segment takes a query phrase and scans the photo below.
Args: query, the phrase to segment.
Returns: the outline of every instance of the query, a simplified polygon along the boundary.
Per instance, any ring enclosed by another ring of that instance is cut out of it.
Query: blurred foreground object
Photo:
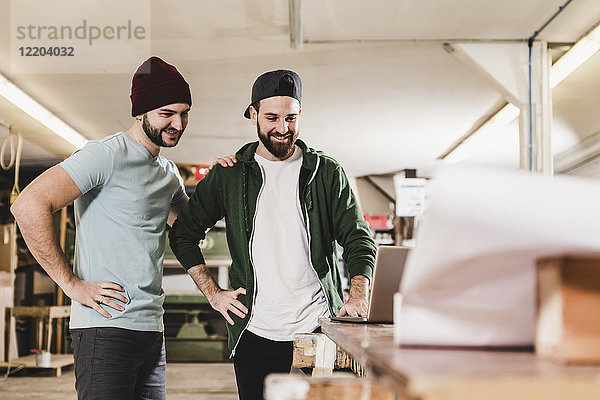
[[[549,178],[520,172],[479,168],[444,167],[436,171],[428,185],[424,214],[415,239],[418,244],[409,256],[401,286],[402,304],[396,318],[396,342],[402,345],[420,345],[518,347],[530,347],[534,344],[535,321],[535,263],[538,258],[559,254],[576,254],[586,252],[600,252],[600,225],[593,222],[600,220],[600,208],[596,205],[600,194],[600,186],[596,180],[568,177]]]
[[[536,335],[536,353],[541,356],[570,363],[580,362],[589,363],[600,363],[600,314],[596,311],[600,310],[600,254],[592,255],[566,255],[540,259],[537,264],[537,289],[538,311]]]

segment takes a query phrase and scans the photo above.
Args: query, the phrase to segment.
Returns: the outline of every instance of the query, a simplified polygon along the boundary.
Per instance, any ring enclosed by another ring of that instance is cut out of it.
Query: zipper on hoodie
[[[263,168],[258,164],[257,164],[260,170],[262,180],[260,189],[258,194],[253,221],[252,230],[250,238],[249,247],[250,263],[252,267],[254,283],[254,287],[252,299],[252,306],[251,313],[247,322],[244,328],[240,333],[229,358],[232,359],[234,356],[238,345],[242,335],[249,325],[254,314],[255,309],[255,305],[257,285],[257,281],[255,267],[253,262],[252,245],[253,240],[255,231],[257,211],[258,211],[258,202],[261,196],[264,186],[265,182],[265,178]]]
[[[311,252],[312,242],[312,238],[310,232],[310,219],[308,215],[308,209],[306,205],[306,201],[304,201],[304,213],[305,211],[304,219],[305,217],[306,231],[308,240],[309,250],[309,261],[313,271],[322,290],[327,303],[329,312],[333,315],[331,305],[328,297],[324,287],[312,262]],[[319,167],[321,158],[317,157],[317,164],[313,173],[311,177],[307,183],[305,187],[306,189],[311,184],[315,177]],[[304,199],[305,194],[304,192],[302,198]]]

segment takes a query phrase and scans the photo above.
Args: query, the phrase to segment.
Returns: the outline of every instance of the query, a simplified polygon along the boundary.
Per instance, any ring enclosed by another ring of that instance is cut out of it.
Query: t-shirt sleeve
[[[180,174],[178,169],[175,164],[171,161],[171,165],[173,172],[177,178],[179,182],[179,185],[173,196],[171,201],[171,205],[174,205],[180,202],[186,198],[187,196],[185,191],[185,187],[183,179]]]
[[[101,186],[110,179],[113,169],[113,158],[112,153],[108,147],[101,142],[88,142],[84,147],[74,152],[69,158],[58,164],[64,169],[74,182],[83,195],[94,187]]]

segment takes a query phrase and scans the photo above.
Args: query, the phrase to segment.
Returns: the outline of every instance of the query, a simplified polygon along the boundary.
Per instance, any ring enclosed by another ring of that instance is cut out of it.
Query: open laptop
[[[390,246],[380,246],[377,250],[373,280],[368,313],[368,317],[331,317],[332,321],[363,323],[393,323],[393,296],[399,289],[404,267],[410,248],[406,247]]]

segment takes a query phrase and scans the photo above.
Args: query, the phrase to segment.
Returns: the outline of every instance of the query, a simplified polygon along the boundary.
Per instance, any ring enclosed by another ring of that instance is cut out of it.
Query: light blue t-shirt
[[[163,331],[163,309],[164,293],[162,289],[163,263],[167,220],[171,205],[182,201],[185,197],[183,182],[174,163],[159,155],[154,157],[140,144],[122,131],[99,141],[91,141],[59,165],[67,172],[82,193],[75,203],[76,239],[74,272],[80,279],[88,281],[110,281],[122,286],[129,301],[123,312],[101,305],[113,316],[109,320],[91,308],[73,301],[70,322],[70,328],[113,327],[146,331]]]

